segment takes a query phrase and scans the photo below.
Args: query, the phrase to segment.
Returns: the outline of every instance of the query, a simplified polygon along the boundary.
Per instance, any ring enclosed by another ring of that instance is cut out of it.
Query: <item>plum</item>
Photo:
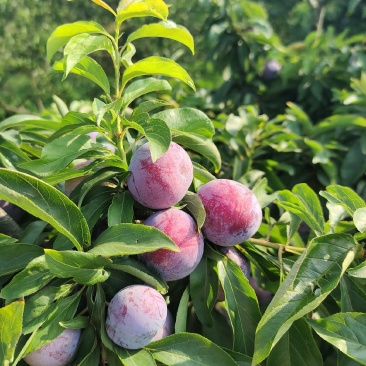
[[[143,347],[150,343],[159,331],[163,327],[167,317],[167,306],[164,298],[157,290],[145,285],[130,285],[119,291],[112,299],[108,307],[106,323],[106,331],[112,341],[118,345],[128,349],[138,349]]]
[[[173,317],[171,313],[168,308],[167,313],[167,315],[166,320],[163,326],[153,338],[151,341],[156,341],[161,339],[169,335],[173,334],[174,330],[174,321]]]
[[[248,278],[250,277],[250,263],[248,259],[240,253],[240,251],[234,247],[223,247],[219,250],[239,266],[245,276]]]
[[[131,174],[128,180],[128,187],[135,200],[144,206],[153,209],[164,209],[172,207],[180,201],[186,193],[193,179],[193,164],[187,152],[178,144],[171,142],[170,146],[166,153],[154,162],[151,159],[150,147],[149,143],[142,145],[134,154],[131,159],[129,169]]]
[[[270,81],[276,78],[278,75],[282,67],[282,65],[276,60],[271,59],[273,60],[268,60],[265,65],[262,75],[263,79],[267,81]]]
[[[146,225],[156,227],[170,237],[180,249],[180,253],[164,249],[160,249],[153,252],[147,252],[139,255],[139,259],[143,262],[150,268],[160,275],[163,280],[170,281],[181,279],[189,275],[196,267],[202,258],[204,246],[204,241],[202,233],[198,231],[197,225],[192,217],[185,212],[176,208],[172,208],[157,212],[147,218],[144,223]]]
[[[69,364],[73,358],[77,348],[81,333],[81,329],[71,329],[69,328],[64,330],[61,334],[49,343],[47,343],[40,348],[28,354],[24,357],[24,361],[31,366],[65,366]]]
[[[198,195],[201,199],[206,212],[206,218],[202,230],[207,239],[220,246],[232,246],[240,243],[246,240],[256,233],[261,223],[262,217],[262,213],[260,205],[256,197],[252,191],[241,183],[227,179],[216,179],[205,184],[197,191]]]

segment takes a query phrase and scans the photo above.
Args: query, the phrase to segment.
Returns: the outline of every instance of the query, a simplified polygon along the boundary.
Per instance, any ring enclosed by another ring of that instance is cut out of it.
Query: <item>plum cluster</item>
[[[165,281],[175,281],[186,277],[197,267],[203,255],[204,245],[204,238],[219,246],[228,257],[233,256],[235,245],[241,243],[256,233],[262,220],[261,206],[252,191],[240,183],[226,179],[217,179],[204,184],[197,192],[206,211],[206,220],[200,232],[195,221],[187,212],[175,207],[186,194],[193,181],[193,165],[188,153],[180,146],[172,141],[166,153],[153,163],[149,143],[142,145],[134,154],[131,160],[129,169],[131,173],[128,179],[128,188],[136,201],[145,207],[156,211],[144,221],[145,225],[156,227],[172,239],[179,248],[179,253],[163,249],[141,254],[137,257]],[[138,349],[173,332],[173,320],[164,299],[156,290],[144,285],[135,285],[124,288],[116,294],[109,305],[106,323],[106,329],[109,336],[116,344],[129,349]],[[249,263],[243,262],[242,269],[245,275],[249,278]]]
[[[176,281],[189,275],[197,266],[202,259],[205,239],[219,246],[224,254],[236,262],[248,278],[250,277],[250,263],[233,247],[252,236],[258,229],[262,220],[262,213],[260,205],[252,191],[240,183],[226,179],[215,179],[200,187],[197,193],[206,212],[206,218],[201,232],[192,216],[175,206],[181,201],[188,191],[193,181],[193,164],[187,152],[179,145],[172,142],[166,153],[153,163],[149,143],[142,145],[134,154],[130,163],[130,174],[127,183],[130,192],[139,204],[154,211],[144,222],[144,225],[152,226],[159,229],[172,239],[179,248],[179,253],[163,249],[141,254],[137,258],[166,281]],[[156,290],[146,285],[130,285],[120,290],[111,300],[108,306],[106,322],[106,332],[115,344],[128,349],[139,349],[174,332],[174,319],[168,308],[165,298]],[[66,329],[61,335],[41,348],[27,355],[24,360],[31,366],[54,365],[63,366],[69,364],[74,356],[80,336],[80,330]]]

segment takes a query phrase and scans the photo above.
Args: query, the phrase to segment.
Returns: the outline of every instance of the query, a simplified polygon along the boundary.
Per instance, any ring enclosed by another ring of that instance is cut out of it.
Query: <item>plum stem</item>
[[[282,252],[288,252],[299,255],[302,252],[306,250],[306,248],[296,247],[288,245],[278,244],[280,243],[275,243],[262,239],[251,238],[247,240],[247,241],[253,244],[271,248],[279,250],[282,248]]]

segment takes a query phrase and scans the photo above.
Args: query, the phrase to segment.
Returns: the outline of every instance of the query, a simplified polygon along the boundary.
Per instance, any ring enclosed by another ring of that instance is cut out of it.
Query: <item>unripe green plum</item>
[[[106,331],[111,340],[118,345],[128,349],[139,349],[149,344],[164,325],[167,315],[167,305],[162,295],[154,289],[145,285],[132,285],[124,288],[117,293],[112,299],[108,307],[106,323]]]
[[[193,164],[187,152],[178,144],[171,142],[170,146],[166,153],[154,162],[152,161],[149,142],[143,145],[133,154],[129,168],[131,174],[128,180],[128,186],[129,190],[137,202],[146,207],[153,209],[165,209],[173,206],[179,202],[185,195],[193,179]]]
[[[185,212],[176,208],[172,208],[165,210],[156,212],[145,220],[144,224],[150,226],[156,227],[170,237],[180,249],[180,253],[164,249],[160,249],[153,252],[147,252],[139,255],[139,259],[145,263],[150,268],[160,275],[161,278],[166,281],[174,281],[188,276],[196,267],[202,258],[204,246],[204,241],[202,233],[198,231],[197,225],[192,217]]]
[[[65,329],[59,336],[49,343],[47,343],[40,348],[28,354],[24,357],[24,361],[31,366],[65,366],[70,364],[75,354],[80,337],[81,333],[80,329]]]
[[[241,183],[232,180],[224,179],[216,179],[207,183],[200,188],[197,193],[201,200],[206,211],[206,218],[202,230],[207,239],[220,246],[231,246],[241,243],[249,238],[256,233],[261,223],[262,217],[262,213],[260,205],[256,197],[252,191]]]

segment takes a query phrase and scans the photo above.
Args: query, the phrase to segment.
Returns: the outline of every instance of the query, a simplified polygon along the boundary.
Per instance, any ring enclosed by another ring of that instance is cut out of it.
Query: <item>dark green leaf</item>
[[[341,295],[341,312],[366,312],[366,290],[364,284],[359,279],[350,277],[346,274],[342,276],[340,283]]]
[[[283,336],[275,346],[269,356],[266,365],[269,366],[290,366],[294,365],[301,366],[322,366],[323,364],[322,356],[314,339],[311,329],[304,319],[300,319],[295,321],[288,331]]]
[[[157,275],[140,262],[132,258],[128,257],[121,258],[115,258],[112,264],[108,265],[107,268],[112,269],[118,270],[123,272],[134,276],[154,288],[162,294],[166,294],[168,291],[168,285]]]
[[[60,322],[60,325],[65,328],[78,329],[86,328],[89,324],[89,318],[86,316],[78,316],[74,318],[69,320],[63,321]]]
[[[36,245],[16,243],[10,244],[0,244],[0,276],[10,274],[22,270],[30,261],[43,254],[43,249]]]
[[[329,294],[338,284],[341,277],[354,258],[354,251],[357,244],[351,236],[346,234],[331,234],[318,237],[311,241],[307,249],[294,264],[291,270],[279,288],[259,323],[256,334],[254,362],[259,363],[267,357],[273,347],[280,339],[290,327],[294,321],[302,317],[318,307]]]
[[[252,358],[248,356],[241,353],[235,352],[231,350],[227,349],[224,349],[234,360],[237,364],[239,366],[251,366],[252,364]]]
[[[366,331],[366,314],[362,313],[338,313],[330,316],[326,318],[314,320],[315,319],[307,319],[308,322],[319,336],[337,348],[342,352],[352,359],[358,362],[362,365],[366,365],[366,341],[365,337]]]
[[[227,258],[223,258],[218,264],[218,275],[225,294],[225,306],[227,310],[233,330],[234,340],[233,350],[248,355],[253,355],[254,343],[255,331],[259,322],[261,315],[256,295],[252,287],[243,273],[239,266]]]
[[[306,184],[303,184],[298,184],[293,188],[293,192],[287,191],[289,190],[280,191],[278,196],[279,200],[279,205],[300,217],[304,221],[311,227],[318,236],[324,233],[324,220],[322,208],[318,198],[314,191]]]
[[[96,283],[105,281],[109,276],[108,272],[104,270],[104,266],[109,265],[112,261],[104,257],[88,253],[73,251],[58,251],[50,249],[45,249],[45,254],[46,262],[54,276],[61,278],[73,278],[75,282],[87,285],[92,285]]]
[[[188,191],[182,200],[188,210],[194,218],[196,222],[198,229],[198,231],[200,231],[204,223],[206,217],[206,213],[202,202],[198,195],[192,192]]]
[[[118,193],[113,196],[112,202],[108,210],[108,226],[110,227],[122,223],[132,223],[134,216],[134,209],[133,211],[134,200],[131,194],[128,191],[124,192]]]
[[[205,256],[204,256],[195,269],[190,275],[190,291],[193,304],[196,314],[201,323],[206,326],[212,326],[213,322],[212,315],[211,313],[216,301],[218,289],[218,278],[214,267],[216,263],[212,260]]]
[[[175,333],[186,332],[187,322],[188,303],[190,295],[189,288],[190,287],[186,287],[179,302],[179,304],[176,316],[175,329]]]
[[[0,168],[0,198],[15,204],[35,216],[48,223],[71,240],[79,251],[85,243],[87,246],[90,242],[90,234],[88,226],[84,217],[75,204],[71,201],[57,189],[29,175]]]
[[[189,333],[179,333],[163,338],[164,339],[152,343],[145,347],[153,356],[158,361],[166,365],[171,366],[181,365],[182,366],[202,366],[203,364],[213,366],[237,366],[236,362],[221,348],[214,343],[203,337],[197,334]]]
[[[90,253],[106,256],[116,256],[138,254],[146,252],[151,252],[160,249],[166,249],[174,251],[179,251],[179,249],[173,241],[169,237],[159,230],[154,227],[140,224],[119,224],[105,230],[95,241],[94,246],[89,252]]]
[[[22,271],[17,274],[11,279],[10,283],[3,288],[0,293],[0,297],[7,299],[13,299],[29,295],[34,293],[49,283],[54,277],[47,266],[46,261],[44,256],[40,256],[32,260]]]

